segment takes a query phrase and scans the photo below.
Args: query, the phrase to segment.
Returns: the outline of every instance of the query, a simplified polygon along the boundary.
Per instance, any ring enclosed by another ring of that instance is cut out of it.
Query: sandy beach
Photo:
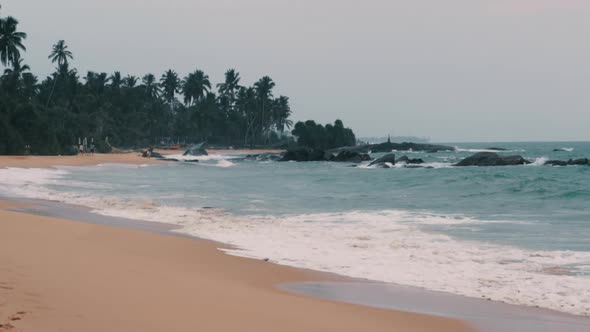
[[[469,327],[459,321],[432,316],[371,308],[296,295],[279,290],[276,285],[289,282],[326,280],[330,278],[323,274],[227,255],[218,250],[219,244],[207,241],[110,226],[93,224],[11,211],[19,203],[0,201],[0,330],[22,331],[258,331],[470,331]],[[101,163],[142,163],[154,162],[133,154],[119,155],[98,155],[83,157],[0,157],[0,167],[49,167],[55,165],[89,165]]]

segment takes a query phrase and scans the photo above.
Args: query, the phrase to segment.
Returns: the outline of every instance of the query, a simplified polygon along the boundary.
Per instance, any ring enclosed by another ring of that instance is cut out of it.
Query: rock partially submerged
[[[286,152],[279,161],[296,161],[300,162],[311,161],[322,161],[345,162],[349,162],[358,163],[370,160],[370,156],[368,154],[355,152],[347,150],[341,150],[338,152],[332,150],[327,152],[323,150],[317,149],[298,148],[294,149],[291,149]]]
[[[424,162],[424,160],[420,158],[410,158],[406,156],[403,156],[397,160],[397,163],[414,164],[423,164]]]
[[[558,160],[549,160],[544,163],[544,165],[557,166],[561,166],[582,165],[586,165],[590,166],[590,160],[587,158],[580,158],[582,159],[578,159],[572,160],[574,159],[569,159],[568,161]]]
[[[380,165],[384,165],[389,164],[394,165],[396,161],[395,156],[395,154],[391,153],[390,153],[370,163],[369,166]],[[389,167],[384,167],[387,168],[391,168],[387,165]]]
[[[492,152],[481,152],[473,155],[462,160],[453,166],[502,166],[521,165],[530,164],[531,162],[518,155],[508,156],[502,156],[496,153]]]
[[[424,151],[433,153],[443,151],[455,151],[454,147],[439,145],[416,143],[406,142],[400,143],[396,143],[387,142],[383,143],[370,145],[370,150],[374,153],[388,153],[394,151]]]

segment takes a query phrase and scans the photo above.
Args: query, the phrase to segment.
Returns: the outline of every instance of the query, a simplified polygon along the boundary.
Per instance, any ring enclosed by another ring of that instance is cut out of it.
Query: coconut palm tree
[[[126,88],[131,89],[132,89],[137,85],[138,79],[137,77],[132,75],[128,75],[128,76],[124,78],[123,83]]]
[[[285,128],[290,129],[293,123],[289,118],[291,114],[291,109],[289,103],[289,98],[285,96],[281,96],[273,101],[273,119],[275,128],[283,135]]]
[[[110,83],[111,88],[118,90],[121,86],[123,83],[123,79],[120,72],[118,71],[116,71],[109,77]]]
[[[47,58],[51,60],[52,63],[58,62],[57,63],[59,67],[68,64],[68,58],[73,59],[72,52],[68,50],[68,46],[66,45],[64,40],[60,40],[55,44],[53,45],[51,54]]]
[[[258,81],[254,85],[261,110],[261,114],[258,125],[258,134],[260,138],[267,132],[271,124],[269,113],[267,110],[267,106],[270,100],[273,96],[272,93],[272,89],[276,86],[272,79],[268,76],[264,76]]]
[[[18,20],[10,16],[5,18],[0,18],[0,61],[4,66],[8,66],[11,63],[18,61],[21,57],[20,51],[26,51],[26,48],[23,44],[23,40],[27,38],[27,33],[17,31]]]
[[[151,99],[155,99],[159,98],[160,93],[160,89],[158,84],[156,81],[156,77],[152,74],[146,74],[143,78],[141,87],[143,88],[147,96]]]
[[[175,95],[179,90],[180,84],[180,80],[177,73],[172,70],[168,70],[161,76],[160,82],[164,97],[169,104],[172,109],[173,107]]]
[[[12,68],[6,68],[2,77],[2,78],[7,85],[7,89],[12,92],[16,92],[20,89],[21,83],[21,78],[24,73],[30,70],[30,67],[27,65],[22,63],[23,59],[18,59],[12,62]]]
[[[38,78],[33,74],[28,72],[22,74],[22,86],[23,94],[27,99],[31,99],[35,97],[39,92]]]
[[[190,73],[184,80],[182,83],[182,93],[184,97],[185,104],[189,106],[205,97],[211,88],[211,84],[208,76],[204,72],[200,70],[196,70],[194,73]]]
[[[226,96],[232,105],[235,101],[236,95],[240,87],[239,85],[240,79],[240,74],[233,69],[228,69],[225,74],[225,79],[224,83],[217,84],[218,89],[221,96]]]

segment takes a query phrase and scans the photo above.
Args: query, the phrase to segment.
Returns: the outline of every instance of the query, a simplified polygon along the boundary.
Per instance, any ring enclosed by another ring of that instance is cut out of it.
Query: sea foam
[[[46,186],[72,182],[61,178],[69,173],[65,170],[17,169],[0,169],[0,190],[8,194],[61,201],[67,203],[85,205],[104,215],[167,223],[179,226],[176,232],[228,243],[238,248],[225,250],[229,254],[260,259],[266,258],[279,264],[330,272],[358,278],[401,284],[521,305],[538,306],[581,315],[590,315],[590,280],[585,273],[590,265],[590,253],[586,252],[529,250],[510,246],[455,239],[449,236],[426,231],[423,225],[475,225],[488,222],[460,215],[438,215],[433,213],[392,210],[280,215],[233,215],[221,209],[188,208],[164,205],[153,199],[124,199],[120,197],[92,196],[75,192],[58,192]]]

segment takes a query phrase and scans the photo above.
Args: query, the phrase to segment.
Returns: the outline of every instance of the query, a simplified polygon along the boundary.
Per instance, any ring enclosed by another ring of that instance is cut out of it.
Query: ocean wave
[[[549,159],[545,157],[537,157],[532,163],[527,165],[528,166],[544,166],[545,164]]]
[[[467,152],[474,153],[487,152],[500,153],[521,152],[526,152],[526,150],[522,149],[502,150],[490,149],[486,149],[466,148],[460,148],[457,146],[455,146],[455,151],[458,152]]]
[[[87,206],[100,214],[141,220],[170,223],[179,227],[176,232],[227,243],[237,248],[225,250],[228,254],[260,259],[266,258],[275,263],[342,274],[347,276],[394,283],[523,305],[538,306],[581,315],[590,315],[590,280],[585,272],[590,264],[590,253],[585,252],[529,250],[510,246],[463,240],[429,231],[430,226],[476,225],[489,222],[511,222],[507,221],[486,221],[460,215],[448,215],[400,210],[360,211],[281,215],[233,215],[222,209],[210,208],[191,208],[166,205],[155,199],[128,199],[49,190],[46,186],[68,182],[62,178],[69,173],[65,170],[13,169],[1,169],[0,176],[3,190],[36,198],[48,199]]]

